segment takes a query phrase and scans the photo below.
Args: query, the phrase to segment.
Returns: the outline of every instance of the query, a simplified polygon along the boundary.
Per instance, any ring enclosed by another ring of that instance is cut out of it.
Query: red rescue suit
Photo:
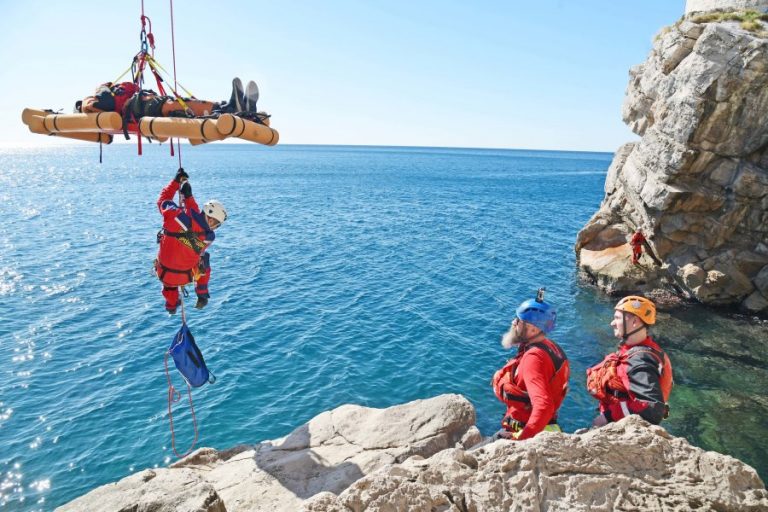
[[[117,84],[109,82],[101,85],[95,92],[94,95],[83,100],[81,109],[83,113],[91,113],[109,111],[113,111],[122,115],[125,104],[139,89],[136,85],[131,82],[124,82]]]
[[[642,248],[646,241],[644,235],[638,230],[632,237],[630,241],[630,246],[631,244],[633,254],[632,257],[632,263],[637,264],[642,253]]]
[[[618,351],[605,357],[603,361],[587,370],[587,385],[589,393],[600,401],[600,411],[609,422],[618,420],[631,414],[638,414],[647,421],[658,425],[666,416],[668,409],[666,404],[672,387],[672,369],[668,357],[651,338],[647,338],[634,346],[621,345]]]
[[[549,424],[556,423],[558,410],[566,394],[569,375],[569,363],[563,350],[554,342],[545,338],[540,341],[521,343],[517,355],[495,374],[492,383],[495,394],[508,407],[502,424],[506,430],[510,430],[510,419],[524,426],[517,439],[521,440],[535,436]]]
[[[210,274],[209,256],[205,251],[215,238],[214,232],[210,229],[193,196],[186,199],[183,208],[174,203],[173,198],[181,185],[172,180],[162,191],[157,202],[158,207],[163,217],[163,230],[158,234],[159,250],[155,266],[157,274],[164,286],[162,293],[166,300],[166,310],[174,310],[178,305],[178,287],[195,282],[195,290],[199,298],[209,298],[208,285]]]

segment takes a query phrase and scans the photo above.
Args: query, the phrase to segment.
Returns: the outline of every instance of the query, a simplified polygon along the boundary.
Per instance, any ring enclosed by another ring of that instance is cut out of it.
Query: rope
[[[158,72],[158,74],[165,74],[167,77],[168,72],[157,60],[152,57],[148,57],[148,62],[150,66],[156,68],[156,70],[161,70],[163,73]],[[194,99],[196,96],[190,91],[180,83],[178,83],[178,88],[182,89],[188,96]],[[173,93],[180,97],[174,90]]]
[[[176,90],[178,86],[176,68],[175,41],[174,19],[173,12],[173,0],[169,0],[170,2],[170,15],[171,25],[172,47],[173,68],[174,74],[174,94],[178,97]],[[182,155],[181,150],[180,141],[177,137],[177,148],[179,164],[179,168],[182,168]],[[171,154],[173,154],[173,139],[171,139]],[[185,106],[183,102],[182,101],[182,105]]]
[[[198,432],[195,413],[189,383],[185,380],[193,423],[194,431],[194,439],[187,451],[180,455],[175,446],[175,434],[172,411],[172,404],[180,401],[181,397],[181,393],[175,388],[171,382],[168,366],[168,360],[170,350],[165,352],[164,360],[165,370],[168,386],[168,410],[172,440],[172,448],[176,457],[181,458],[191,453],[198,439]]]

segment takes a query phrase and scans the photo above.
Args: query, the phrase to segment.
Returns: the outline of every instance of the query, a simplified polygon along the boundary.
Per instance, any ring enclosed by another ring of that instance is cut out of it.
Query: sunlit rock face
[[[410,457],[428,457],[444,449],[477,444],[482,439],[477,428],[474,408],[464,396],[448,394],[382,409],[345,405],[318,415],[283,438],[219,451],[205,447],[166,468],[148,469],[94,490],[55,510],[62,512],[152,511],[157,512],[252,512],[257,511],[296,512],[304,500],[322,492],[340,493],[355,481],[383,466],[400,462]]]
[[[684,439],[672,437],[662,427],[650,425],[634,415],[601,429],[578,435],[544,432],[529,440],[519,443],[501,440],[468,450],[460,447],[444,450],[426,460],[415,456],[401,464],[386,466],[362,478],[338,495],[328,492],[318,494],[304,503],[301,510],[307,512],[361,512],[466,511],[479,512],[532,511],[591,511],[635,510],[642,511],[740,510],[765,510],[768,505],[768,494],[753,469],[730,457],[692,447]]]
[[[634,415],[600,429],[578,434],[544,432],[524,442],[483,439],[475,425],[475,408],[461,395],[445,395],[382,409],[345,405],[320,414],[284,438],[219,451],[205,447],[166,468],[148,469],[96,489],[56,510],[60,512],[150,511],[157,512],[298,512],[412,512],[417,511],[476,512],[560,510],[578,511],[642,510],[647,511],[730,510],[768,510],[768,492],[753,468],[729,456],[697,448]]]
[[[711,11],[716,10],[746,10],[748,9],[762,11],[768,9],[768,0],[686,0],[686,13]]]
[[[583,274],[608,292],[665,290],[712,305],[737,305],[748,312],[768,314],[768,23],[761,22],[761,30],[746,31],[739,21],[697,23],[692,15],[659,33],[647,61],[632,68],[623,109],[623,119],[641,139],[619,148],[606,177],[604,198],[599,210],[578,235],[575,249]],[[637,228],[642,230],[661,265],[644,256],[637,266],[631,263],[628,239]],[[691,4],[764,4],[768,2],[687,2]]]

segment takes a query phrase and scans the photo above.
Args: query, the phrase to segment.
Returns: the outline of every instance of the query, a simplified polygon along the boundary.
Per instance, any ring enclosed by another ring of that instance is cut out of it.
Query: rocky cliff
[[[142,471],[115,483],[102,486],[56,510],[60,511],[97,512],[253,512],[264,511],[361,512],[447,512],[518,511],[703,510],[753,511],[768,510],[768,493],[753,468],[729,456],[703,451],[634,416],[582,435],[546,432],[524,442],[482,440],[475,424],[475,411],[468,401],[459,395],[444,395],[381,410],[348,405],[321,414],[284,438],[226,450],[201,449],[167,468]]]
[[[692,13],[658,35],[647,61],[633,68],[623,108],[623,120],[641,137],[640,141],[626,144],[616,152],[605,181],[605,196],[598,211],[578,235],[575,248],[579,264],[585,276],[610,293],[617,292],[664,290],[711,305],[737,305],[750,312],[768,315],[768,23],[758,15],[704,16]],[[636,229],[641,229],[661,261],[660,266],[644,255],[638,265],[631,264],[629,238]]]

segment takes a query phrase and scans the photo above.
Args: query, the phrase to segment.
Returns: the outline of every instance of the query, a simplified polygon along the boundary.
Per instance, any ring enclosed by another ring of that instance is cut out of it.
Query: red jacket
[[[193,196],[186,199],[184,210],[172,200],[180,187],[179,183],[172,180],[161,192],[157,204],[163,219],[163,234],[160,238],[160,245],[158,255],[158,262],[165,267],[180,271],[186,271],[197,267],[202,256],[215,237],[214,232],[210,229]],[[177,274],[170,273],[164,281]],[[168,282],[172,285],[178,283]]]
[[[600,410],[609,421],[616,421],[630,414],[638,414],[650,423],[659,424],[664,417],[666,408],[664,395],[662,390],[660,360],[647,351],[634,351],[628,354],[631,349],[640,346],[648,347],[659,353],[663,353],[660,347],[648,336],[641,342],[632,346],[621,345],[615,355],[620,357],[621,364],[616,367],[616,375],[620,383],[610,387],[615,393],[600,397]],[[609,354],[602,362],[589,369],[587,373],[598,370],[606,365],[614,354]]]
[[[630,245],[633,246],[642,246],[642,244],[647,241],[646,240],[644,236],[641,232],[636,232],[632,237],[630,241]]]
[[[518,438],[520,440],[532,437],[542,431],[551,420],[556,419],[557,412],[566,394],[569,372],[569,364],[562,349],[550,340],[544,339],[540,342],[520,344],[517,356],[508,362],[494,377],[493,386],[498,398],[508,405],[506,415],[526,425]],[[528,398],[527,402],[520,399],[508,399],[509,395],[519,395],[521,391]],[[556,369],[553,354],[561,360],[559,371]],[[546,345],[549,351],[538,346],[538,344]],[[505,388],[512,392],[505,395]]]

